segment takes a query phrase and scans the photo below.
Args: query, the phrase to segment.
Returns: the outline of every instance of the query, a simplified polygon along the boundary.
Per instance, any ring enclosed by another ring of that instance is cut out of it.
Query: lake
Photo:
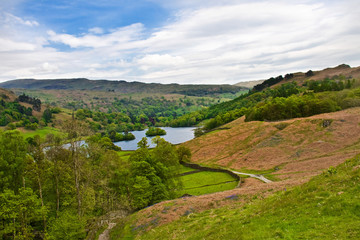
[[[167,134],[159,137],[163,138],[167,141],[173,144],[177,144],[185,142],[190,140],[194,138],[194,131],[195,127],[182,127],[178,128],[164,127],[160,127],[165,130]],[[127,141],[114,142],[115,145],[119,146],[123,150],[134,150],[138,149],[137,144],[143,137],[147,137],[148,141],[148,143],[152,149],[156,145],[151,143],[151,139],[155,137],[149,137],[148,138],[145,133],[146,133],[147,129],[146,130],[140,131],[131,131],[131,133],[135,135],[135,140]]]

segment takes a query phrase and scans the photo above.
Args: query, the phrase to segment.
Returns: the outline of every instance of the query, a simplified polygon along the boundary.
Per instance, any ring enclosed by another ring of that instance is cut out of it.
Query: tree
[[[190,149],[182,145],[180,145],[177,149],[177,153],[180,164],[182,162],[189,162],[191,159],[191,153]]]
[[[45,110],[42,117],[44,119],[45,123],[50,123],[52,118],[52,111],[48,108],[46,109]]]
[[[82,137],[86,136],[90,133],[88,127],[74,118],[74,117],[70,120],[65,122],[62,127],[64,131],[67,135],[67,139],[70,145],[69,149],[70,151],[70,158],[72,165],[74,176],[74,181],[76,192],[77,205],[78,211],[78,216],[82,216],[83,212],[82,211],[82,198],[81,191],[82,191],[81,187],[82,175],[84,167],[85,161],[84,163],[85,158],[81,153],[83,150],[81,146],[81,141]]]
[[[11,131],[0,132],[0,192],[4,191],[5,189],[9,189],[13,191],[17,194],[20,187],[25,185],[24,171],[25,167],[25,162],[27,149],[26,144],[21,135],[19,131],[15,130],[9,130]]]
[[[32,157],[29,162],[28,160],[27,169],[31,172],[32,172],[33,177],[36,178],[36,182],[38,187],[39,195],[41,203],[41,206],[44,207],[43,192],[43,184],[45,176],[45,172],[47,168],[45,161],[44,145],[39,135],[35,135],[34,137],[27,138],[28,146],[28,152],[29,152],[31,157]],[[45,216],[43,220],[44,229],[46,229],[46,223]]]
[[[7,189],[0,194],[0,220],[1,224],[0,233],[3,239],[7,236],[12,235],[13,239],[31,239],[34,237],[33,232],[33,228],[31,225],[34,221],[38,221],[42,219],[46,214],[46,209],[42,207],[40,201],[30,188],[20,188],[18,194],[15,194],[14,191]]]
[[[51,165],[48,171],[47,176],[47,180],[51,186],[49,187],[51,192],[48,192],[48,197],[55,196],[51,198],[52,204],[55,214],[56,219],[59,215],[61,205],[69,205],[72,201],[71,196],[75,194],[72,182],[74,181],[70,178],[73,178],[71,168],[71,163],[69,159],[70,151],[64,148],[63,141],[64,140],[60,137],[52,134],[48,134],[46,137],[47,150],[46,151],[46,157]],[[64,202],[64,204],[61,203]]]
[[[58,218],[54,219],[50,226],[49,231],[50,239],[53,240],[61,239],[64,240],[72,240],[83,239],[86,237],[86,233],[85,229],[86,223],[85,219],[80,217],[77,215],[69,211],[65,211],[60,214]]]

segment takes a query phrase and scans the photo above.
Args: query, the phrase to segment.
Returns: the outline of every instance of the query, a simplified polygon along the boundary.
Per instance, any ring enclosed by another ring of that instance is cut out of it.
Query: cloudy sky
[[[297,71],[317,70],[344,63],[354,66],[360,66],[360,11],[358,0],[322,0],[280,0],[272,1],[250,0],[101,0],[94,1],[84,0],[0,0],[0,81],[21,78],[68,78],[83,77],[91,79],[102,79],[170,83],[236,83],[241,81],[265,79],[270,77]]]

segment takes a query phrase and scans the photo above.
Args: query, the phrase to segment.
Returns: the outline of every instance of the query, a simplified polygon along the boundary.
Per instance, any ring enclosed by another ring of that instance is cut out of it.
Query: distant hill
[[[299,85],[303,85],[307,80],[322,80],[327,79],[338,80],[355,79],[360,78],[360,67],[351,67],[345,64],[340,65],[332,68],[328,68],[318,71],[309,70],[306,72],[288,73],[283,76],[282,75],[275,77],[270,78],[264,81],[260,84],[254,85],[254,90],[260,91],[268,87],[273,87],[289,82],[295,82]]]
[[[143,92],[152,93],[161,93],[165,94],[174,93],[182,94],[192,96],[205,96],[211,94],[236,93],[245,88],[231,85],[189,85],[169,84],[149,83],[119,81],[99,80],[91,80],[83,78],[77,78],[75,79],[46,79],[42,80],[32,79],[25,79],[11,80],[6,82],[0,83],[0,87],[11,89],[26,89],[49,90],[82,90],[105,91],[123,93],[139,93]]]
[[[254,81],[250,81],[240,82],[233,85],[236,86],[252,89],[255,85],[256,85],[260,84],[266,80],[256,80]]]

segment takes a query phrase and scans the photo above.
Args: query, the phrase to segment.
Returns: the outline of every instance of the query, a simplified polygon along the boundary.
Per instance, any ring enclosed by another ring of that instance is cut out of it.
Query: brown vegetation
[[[263,198],[277,191],[285,191],[290,187],[307,182],[311,177],[320,173],[331,166],[335,166],[354,156],[360,152],[360,108],[353,108],[347,110],[304,118],[295,119],[278,122],[246,122],[241,118],[226,125],[227,129],[214,131],[184,144],[192,150],[192,161],[206,165],[218,166],[240,170],[255,170],[259,171],[273,169],[273,175],[279,180],[268,184],[252,178],[244,178],[241,187],[232,190],[199,196],[188,197],[162,202],[142,210],[136,214],[137,223],[134,227],[148,230],[154,227],[174,221],[183,216],[189,216],[194,213],[226,206],[230,208],[238,208],[256,198]]]
[[[191,149],[193,156],[192,161],[198,163],[209,165],[215,165],[238,170],[265,170],[274,169],[276,177],[283,179],[298,179],[315,175],[330,166],[335,166],[359,152],[360,140],[360,108],[354,108],[343,111],[318,115],[307,118],[301,118],[277,122],[244,122],[242,118],[232,122],[225,126],[229,128],[220,131],[211,133],[184,144]],[[324,121],[331,124],[328,126],[324,126]]]

